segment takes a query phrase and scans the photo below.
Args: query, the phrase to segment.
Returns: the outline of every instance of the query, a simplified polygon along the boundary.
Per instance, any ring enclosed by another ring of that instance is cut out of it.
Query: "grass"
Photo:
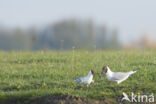
[[[54,51],[46,52],[41,51],[39,52],[0,52],[0,100],[3,101],[10,99],[19,98],[23,100],[23,101],[27,100],[27,101],[39,96],[39,97],[59,95],[63,94],[67,94],[77,96],[96,99],[103,98],[114,98],[122,96],[122,92],[131,93],[131,92],[143,94],[149,94],[153,93],[156,97],[156,51],[91,51],[93,52],[87,51],[72,51],[66,51],[58,52]],[[100,73],[102,67],[108,64],[113,71],[121,71],[126,72],[137,68],[141,68],[138,72],[130,77],[125,81],[118,85],[114,82],[110,82],[106,80],[105,75],[102,79],[98,76],[95,76],[94,79],[95,83],[90,85],[89,88],[79,85],[75,82],[75,78],[87,75],[90,70],[92,69]]]

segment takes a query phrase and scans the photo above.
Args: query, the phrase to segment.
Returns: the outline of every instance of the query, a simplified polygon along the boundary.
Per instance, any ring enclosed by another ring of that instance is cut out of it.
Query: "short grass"
[[[153,93],[156,97],[156,51],[79,51],[73,50],[71,51],[63,51],[59,52],[55,51],[43,52],[45,51],[35,52],[0,52],[0,99],[5,101],[9,99],[18,98],[25,100],[30,100],[37,96],[41,97],[44,96],[51,96],[55,95],[68,94],[81,97],[98,99],[101,98],[114,98],[122,96],[122,92],[126,92],[128,94],[132,92],[136,93],[145,94],[149,94]],[[141,69],[138,72],[130,77],[125,81],[119,85],[114,82],[108,82],[105,76],[101,79],[98,75],[94,77],[95,83],[90,85],[89,87],[79,85],[75,82],[75,78],[87,75],[90,70],[92,69],[100,73],[102,67],[108,65],[109,65],[112,71],[121,71],[126,72],[137,68]]]

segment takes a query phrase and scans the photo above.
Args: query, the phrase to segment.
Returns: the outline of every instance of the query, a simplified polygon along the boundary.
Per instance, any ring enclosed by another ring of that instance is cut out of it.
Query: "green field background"
[[[126,92],[128,95],[132,92],[136,93],[144,94],[148,95],[153,93],[156,98],[156,51],[152,50],[146,51],[86,51],[72,50],[70,51],[48,51],[26,52],[0,52],[0,100],[4,101],[8,99],[12,99],[17,98],[25,100],[29,100],[35,97],[39,97],[60,95],[65,94],[77,96],[94,99],[107,98],[114,98],[122,96],[122,92]],[[95,83],[91,84],[88,88],[84,85],[79,85],[75,82],[75,78],[82,76],[86,76],[91,69],[97,72],[101,72],[102,67],[109,65],[110,69],[117,72],[119,71],[126,72],[137,68],[141,69],[139,71],[131,76],[125,81],[118,85],[114,82],[109,82],[105,76],[101,78],[97,75],[94,76]]]

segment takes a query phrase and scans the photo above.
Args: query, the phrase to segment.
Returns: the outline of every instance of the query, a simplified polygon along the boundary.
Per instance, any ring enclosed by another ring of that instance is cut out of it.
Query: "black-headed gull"
[[[87,84],[87,87],[90,83],[94,83],[93,77],[95,73],[93,70],[90,70],[87,76],[78,78],[77,77],[76,82],[79,84]]]
[[[116,81],[118,85],[119,84],[121,83],[121,82],[125,80],[131,75],[137,72],[138,69],[127,72],[112,72],[108,66],[104,66],[102,69],[101,75],[102,77],[105,72],[106,74],[106,76],[109,81]]]

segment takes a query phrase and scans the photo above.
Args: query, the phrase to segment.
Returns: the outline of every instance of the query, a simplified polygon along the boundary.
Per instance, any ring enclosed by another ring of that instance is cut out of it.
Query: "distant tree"
[[[65,50],[72,49],[73,46],[77,49],[95,49],[93,48],[101,49],[105,49],[110,47],[113,48],[119,48],[120,46],[119,40],[118,37],[118,30],[116,29],[112,30],[105,25],[99,25],[95,24],[92,20],[84,20],[84,21],[76,19],[70,19],[61,21],[52,24],[40,29],[36,29],[35,27],[31,27],[28,29],[23,29],[19,27],[18,27],[14,29],[4,28],[0,28],[0,49],[11,50],[28,50],[53,49],[57,50],[62,49],[67,49]]]
[[[26,33],[27,41],[27,48],[30,49],[34,50],[39,49],[40,46],[38,46],[39,44],[39,36],[37,31],[35,27],[31,27],[31,28],[27,30],[27,35]]]
[[[96,35],[97,33],[96,40],[96,47],[100,49],[102,49],[107,48],[108,42],[107,35],[108,35],[107,31],[108,33],[107,27],[105,25],[99,26],[97,29]]]
[[[88,48],[91,49],[92,49],[95,44],[94,30],[94,24],[92,20],[89,20],[88,23],[88,27],[87,25],[88,29],[87,28],[88,32]]]
[[[112,35],[110,43],[110,47],[109,45],[110,48],[116,49],[120,48],[120,45],[118,37],[119,38],[118,34],[119,36],[118,31],[118,29],[114,29],[113,31],[112,29]]]

